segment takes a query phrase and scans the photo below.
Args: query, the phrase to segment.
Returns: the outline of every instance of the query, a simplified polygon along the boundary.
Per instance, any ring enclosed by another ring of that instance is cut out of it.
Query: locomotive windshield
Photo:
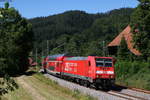
[[[95,59],[96,61],[96,66],[99,67],[112,67],[112,59],[101,58],[97,58]]]

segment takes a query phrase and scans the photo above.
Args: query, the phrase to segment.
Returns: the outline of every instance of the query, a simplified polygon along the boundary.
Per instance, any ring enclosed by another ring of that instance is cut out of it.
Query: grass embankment
[[[132,62],[126,61],[118,61],[116,65],[116,76],[117,74],[116,82],[119,84],[133,87],[146,89],[149,90],[150,90],[150,61],[149,63],[147,62],[142,62],[136,61]]]
[[[30,76],[28,76],[24,75],[16,78],[15,79],[19,86],[19,89],[16,90],[8,93],[3,96],[2,95],[2,100],[93,100],[95,99],[90,96],[81,94],[78,90],[76,90],[72,91],[66,88],[62,87],[57,84],[57,82],[51,80],[45,77],[41,74],[39,73],[37,73]]]

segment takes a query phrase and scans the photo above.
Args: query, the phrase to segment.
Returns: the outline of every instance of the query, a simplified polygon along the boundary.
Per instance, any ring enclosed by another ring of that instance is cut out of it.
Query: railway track
[[[118,89],[113,89],[108,91],[98,90],[99,91],[104,92],[111,95],[121,98],[127,100],[150,100],[150,91],[145,90],[136,88],[127,87],[123,86],[123,88],[119,89],[119,92]],[[117,86],[116,88],[118,88]],[[112,100],[111,98],[110,100]]]
[[[94,97],[98,98],[98,100],[150,100],[150,91],[146,91],[146,90],[139,89],[128,87],[116,85],[116,87],[114,89],[106,91],[102,90],[96,90],[93,88],[88,88],[80,85],[76,83],[75,83],[65,80],[59,78],[48,74],[44,74],[45,77],[46,75],[46,77],[51,79],[51,80],[55,81],[60,85],[64,87],[69,88],[73,90],[78,90],[83,93],[86,94],[90,95]]]
[[[130,87],[125,86],[116,84],[117,88],[118,87],[129,89],[135,91],[142,92],[148,94],[150,94],[150,91],[149,91],[142,89],[138,88]]]
[[[149,91],[142,89],[130,87],[119,85],[117,83],[116,87],[122,90],[118,92],[121,93],[123,93],[129,95],[138,97],[140,100],[150,100],[150,91]],[[117,90],[116,89],[116,91],[117,91]]]
[[[138,96],[135,96],[131,94],[123,93],[117,91],[111,90],[106,92],[106,91],[101,90],[97,90],[95,91],[101,92],[105,92],[107,94],[111,95],[115,97],[120,98],[120,100],[123,100],[121,99],[126,100],[149,100]],[[111,98],[110,100],[112,100]],[[114,100],[115,100],[115,99],[114,98]]]
[[[137,96],[133,95],[134,94],[129,94],[115,91],[110,90],[112,91],[107,92],[113,95],[119,96],[128,100],[148,100],[148,99]]]

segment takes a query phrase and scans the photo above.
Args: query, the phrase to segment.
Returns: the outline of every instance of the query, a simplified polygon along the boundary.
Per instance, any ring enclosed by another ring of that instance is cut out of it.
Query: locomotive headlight
[[[107,74],[114,74],[114,71],[107,71]]]
[[[108,77],[113,78],[114,78],[114,75],[111,75]]]
[[[103,74],[103,71],[96,71],[96,74]]]

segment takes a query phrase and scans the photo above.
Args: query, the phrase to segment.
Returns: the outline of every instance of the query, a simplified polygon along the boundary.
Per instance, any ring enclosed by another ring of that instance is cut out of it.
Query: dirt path
[[[28,83],[25,81],[25,76],[21,76],[17,78],[18,84],[24,88],[28,93],[29,91],[29,93],[31,96],[33,100],[45,100],[47,99],[40,94],[39,93],[39,92]]]
[[[61,86],[54,81],[51,80],[47,78],[41,74],[40,73],[36,73],[32,75],[24,75],[17,77],[14,78],[16,82],[19,86],[19,88],[13,91],[11,91],[7,94],[5,94],[2,98],[2,100],[92,100],[91,97],[87,96],[77,92],[69,90],[68,88],[65,88]]]

